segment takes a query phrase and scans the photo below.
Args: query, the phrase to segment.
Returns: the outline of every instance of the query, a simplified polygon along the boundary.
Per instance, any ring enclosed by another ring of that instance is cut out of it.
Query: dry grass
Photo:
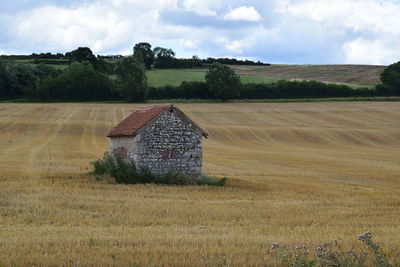
[[[230,66],[239,74],[249,75],[264,76],[284,79],[303,80],[313,80],[332,83],[338,83],[362,87],[372,87],[380,83],[380,75],[387,66],[363,65],[282,65],[276,64],[269,66]]]
[[[387,66],[365,65],[288,65],[274,64],[269,66],[231,65],[235,72],[240,75],[242,83],[272,83],[283,79],[288,80],[314,80],[322,82],[331,83],[344,84],[352,87],[356,89],[365,87],[372,88],[381,83],[380,79],[380,75]],[[203,68],[201,69],[178,69],[152,70],[147,73],[149,80],[149,86],[159,87],[169,85],[178,86],[183,81],[205,81],[205,72],[209,69]]]
[[[89,162],[101,157],[108,144],[105,134],[111,127],[139,106],[132,105],[70,104],[0,104],[0,265],[124,265],[153,266],[261,265],[270,261],[266,252],[270,243],[278,242],[290,245],[305,243],[312,245],[339,238],[348,246],[359,246],[356,236],[366,230],[373,232],[376,241],[388,248],[398,247],[400,238],[400,183],[400,103],[369,103],[217,104],[177,105],[211,134],[204,146],[204,171],[208,174],[232,178],[226,187],[218,187],[137,185],[133,186],[115,185],[97,182],[87,174]]]

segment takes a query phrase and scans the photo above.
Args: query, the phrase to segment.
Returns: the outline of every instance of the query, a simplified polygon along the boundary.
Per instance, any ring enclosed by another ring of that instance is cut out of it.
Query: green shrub
[[[212,178],[205,175],[201,175],[203,176],[201,178],[197,180],[197,184],[199,185],[203,185],[220,186],[224,186],[226,183],[228,179],[227,177],[224,177],[220,179]]]
[[[54,78],[50,77],[46,79],[41,80],[36,91],[34,92],[33,97],[38,99],[45,100],[105,100],[113,97],[113,83],[108,77],[108,76],[95,70],[92,65],[86,62],[82,63],[75,62],[65,69],[62,74]]]
[[[215,98],[220,99],[223,101],[227,101],[229,99],[234,99],[239,97],[240,93],[241,84],[240,77],[235,73],[233,69],[226,65],[218,63],[213,63],[210,67],[208,71],[205,76],[206,81],[209,86],[209,89],[215,97]]]
[[[381,80],[383,85],[388,88],[393,92],[397,94],[398,96],[400,93],[400,62],[398,62],[388,66],[381,74]]]
[[[131,181],[135,181],[135,178],[137,175],[136,169],[134,164],[129,164],[120,159],[112,157],[107,153],[105,153],[102,159],[97,160],[91,163],[93,167],[93,171],[91,173],[95,175],[99,178],[104,175],[108,175],[115,179],[115,183],[130,183]]]
[[[224,186],[228,179],[225,177],[221,179],[212,178],[202,174],[200,177],[192,177],[183,175],[183,174],[171,171],[163,175],[159,175],[152,173],[149,169],[145,168],[137,169],[133,163],[129,163],[121,159],[111,156],[107,153],[105,153],[102,159],[91,162],[93,169],[90,173],[96,175],[96,179],[101,180],[107,180],[110,176],[117,184],[146,184],[150,183],[157,184],[184,185],[197,185]]]

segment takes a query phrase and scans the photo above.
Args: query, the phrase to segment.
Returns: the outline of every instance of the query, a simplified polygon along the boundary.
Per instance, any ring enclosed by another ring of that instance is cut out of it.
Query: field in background
[[[261,76],[267,76],[284,79],[305,80],[314,80],[323,82],[345,84],[355,87],[372,87],[380,83],[380,75],[387,66],[365,65],[278,65],[264,66],[232,66],[238,74]]]
[[[356,88],[366,87],[371,88],[380,83],[380,75],[386,66],[360,65],[282,65],[260,66],[231,66],[237,74],[239,74],[243,83],[272,83],[282,79],[287,80],[314,80],[329,83],[334,83],[347,85]],[[148,80],[150,86],[157,87],[168,85],[178,86],[183,81],[205,81],[204,75],[207,69],[161,70],[154,70],[147,72]]]
[[[167,69],[165,70],[152,70],[147,72],[148,82],[149,86],[156,87],[166,86],[167,85],[178,86],[184,81],[205,81],[205,76],[207,69],[184,69],[178,70]],[[242,74],[240,75],[242,83],[270,83],[275,82],[282,79],[266,76],[260,76],[252,75]]]
[[[371,103],[281,103],[181,104],[177,105],[210,134],[204,142],[204,172],[219,177],[226,176],[231,177],[226,187],[134,185],[115,185],[97,181],[88,174],[90,161],[100,158],[109,145],[105,134],[122,119],[136,109],[139,105],[91,104],[0,104],[0,265],[124,265],[128,263],[143,266],[235,265],[261,265],[269,261],[267,251],[271,242],[279,242],[290,246],[306,243],[314,245],[340,238],[345,246],[358,246],[357,235],[370,230],[378,242],[388,249],[398,247],[400,238],[399,212],[400,208],[400,175],[400,105],[396,102],[375,102]]]
[[[380,83],[380,75],[387,66],[363,65],[287,65],[276,64],[269,66],[251,66],[231,65],[237,74],[239,74],[243,83],[272,83],[282,79],[287,80],[314,80],[329,83],[345,84],[354,88],[366,87],[371,88]],[[183,81],[204,81],[207,68],[200,69],[154,69],[147,72],[149,86],[155,87],[159,87],[168,85],[177,86]],[[62,70],[69,65],[50,65]],[[31,60],[16,60],[16,62],[31,64]],[[116,63],[115,59],[108,62]]]

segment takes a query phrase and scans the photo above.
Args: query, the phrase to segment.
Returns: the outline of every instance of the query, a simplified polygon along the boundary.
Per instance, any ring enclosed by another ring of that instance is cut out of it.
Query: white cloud
[[[389,64],[400,59],[400,54],[397,50],[398,43],[400,43],[400,27],[396,27],[400,24],[400,6],[398,1],[394,0],[355,0],[351,1],[345,0],[338,0],[334,1],[326,0],[303,0],[299,1],[292,1],[276,11],[293,21],[307,25],[318,25],[324,31],[317,34],[323,38],[336,33],[337,39],[331,41],[336,42],[343,52],[343,62],[348,63]],[[343,33],[347,34],[347,40],[343,40]]]
[[[390,62],[394,62],[396,58],[400,58],[400,52],[396,46],[391,47],[386,44],[385,41],[379,40],[368,40],[361,38],[357,39],[344,44],[343,48],[346,54],[345,63],[370,64],[384,65]]]
[[[216,16],[217,12],[211,7],[220,1],[216,0],[189,0],[184,0],[183,2],[183,6],[186,11],[191,11],[196,13],[196,14],[208,16]]]
[[[307,0],[305,1],[301,1],[291,4],[286,10],[287,13],[295,17],[317,22],[329,26],[345,27],[358,32],[367,31],[372,31],[376,32],[380,31],[400,34],[400,27],[390,27],[400,22],[400,15],[399,17],[400,7],[394,0],[383,0],[379,1],[373,0],[352,0],[354,1],[342,0],[331,1],[325,0]]]
[[[161,22],[159,18],[162,11],[183,8],[184,10],[201,14],[216,15],[215,11],[209,12],[213,7],[217,6],[218,0],[212,1],[199,1],[187,0],[178,5],[177,0],[158,0],[154,1],[140,0],[99,0],[92,3],[69,8],[54,6],[43,6],[27,12],[19,13],[7,18],[8,28],[14,29],[12,33],[13,42],[15,47],[28,47],[27,52],[66,52],[81,46],[89,46],[95,54],[119,53],[124,55],[132,53],[132,46],[136,43],[142,41],[149,42],[155,46],[163,46],[170,47],[176,51],[181,53],[177,56],[189,56],[194,53],[193,49],[198,49],[195,53],[200,54],[208,48],[198,48],[198,44],[213,40],[221,34],[217,31],[211,29],[182,25],[171,25]],[[203,53],[207,56],[212,56],[207,52]],[[4,49],[0,44],[0,49]]]
[[[239,54],[243,53],[246,49],[251,48],[254,43],[254,42],[251,37],[237,40],[230,40],[229,38],[225,37],[219,37],[218,39],[217,37],[215,42],[216,44],[221,46],[228,51],[232,53]]]
[[[158,0],[159,4],[152,2],[141,0],[111,0],[109,1],[100,1],[90,4],[82,5],[74,9],[70,9],[56,6],[44,6],[28,12],[19,13],[15,15],[10,23],[14,29],[15,40],[25,44],[25,46],[36,47],[42,46],[44,50],[48,49],[68,51],[79,46],[88,46],[96,53],[118,50],[122,45],[131,46],[136,42],[143,41],[149,41],[163,37],[169,34],[173,36],[175,32],[180,31],[180,27],[175,27],[171,29],[158,23],[159,12],[158,9],[154,9],[153,5],[160,9],[171,6],[164,1]],[[173,5],[174,1],[169,1]]]
[[[237,8],[236,8],[229,11],[228,13],[223,16],[223,19],[228,20],[236,20],[259,22],[262,18],[261,16],[255,8],[251,6],[242,6]]]
[[[111,39],[121,38],[120,33],[126,31],[125,27],[128,26],[122,21],[118,20],[117,14],[103,6],[91,5],[72,10],[51,6],[42,7],[28,13],[24,13],[16,17],[19,22],[16,26],[15,31],[19,39],[28,41],[26,42],[33,46],[44,44],[51,47],[59,47],[63,49],[67,49],[78,46],[91,46],[94,51],[99,51],[106,48]]]
[[[197,47],[198,41],[196,40],[192,40],[184,39],[180,41],[180,45],[184,48],[193,49]]]

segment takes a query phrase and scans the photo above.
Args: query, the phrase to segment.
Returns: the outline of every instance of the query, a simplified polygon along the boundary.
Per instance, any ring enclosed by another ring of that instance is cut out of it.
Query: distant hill
[[[314,80],[323,82],[345,84],[354,88],[365,87],[373,87],[380,82],[380,75],[387,66],[361,65],[282,65],[260,66],[236,65],[229,65],[234,69],[236,73],[240,75],[243,83],[271,83],[282,79],[287,80]],[[150,86],[158,87],[168,85],[178,86],[183,81],[205,81],[204,75],[208,68],[202,68],[200,69],[168,69],[160,70],[154,69],[148,72],[149,82]]]
[[[380,75],[387,66],[369,65],[272,65],[270,66],[230,66],[239,74],[261,76],[266,76],[285,79],[308,80],[315,80],[325,82],[340,83],[364,86],[373,86],[380,83]]]
[[[265,66],[249,65],[230,65],[241,78],[243,83],[270,83],[275,82],[281,79],[290,80],[314,80],[323,82],[345,84],[354,88],[367,87],[371,88],[380,83],[380,75],[386,67],[377,65],[293,65],[274,64]],[[153,69],[147,73],[150,86],[158,87],[168,85],[178,86],[182,81],[205,81],[204,74],[208,69],[206,64],[204,68],[182,69]],[[32,64],[42,63],[50,65],[60,69],[64,69],[68,66],[68,62],[64,59],[51,59],[43,58],[34,60],[31,56],[10,56],[5,58],[21,63]],[[117,59],[106,59],[110,63],[116,63]]]

